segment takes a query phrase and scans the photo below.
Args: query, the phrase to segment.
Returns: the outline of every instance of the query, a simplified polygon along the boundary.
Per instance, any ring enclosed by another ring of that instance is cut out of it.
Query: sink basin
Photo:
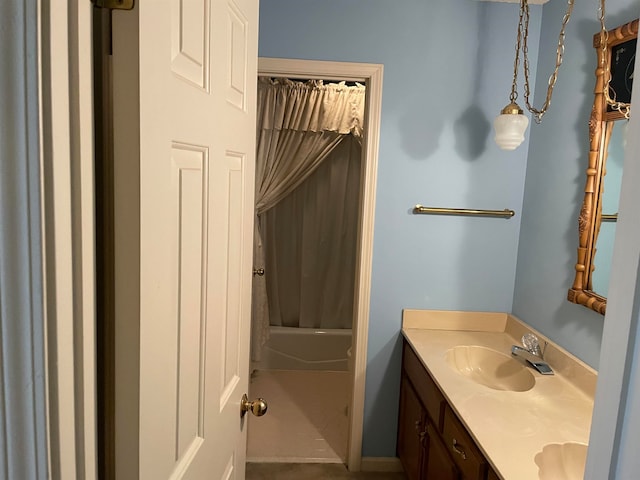
[[[544,446],[542,450],[535,457],[535,462],[538,466],[539,476],[539,480],[555,480],[559,479],[568,480],[582,480],[584,476],[585,465],[587,452],[587,445],[579,443],[570,442],[561,444],[549,444]]]
[[[471,346],[457,346],[447,351],[447,362],[451,368],[477,383],[496,390],[523,392],[531,389],[535,383],[535,377],[524,365],[507,355],[487,347],[469,345]]]

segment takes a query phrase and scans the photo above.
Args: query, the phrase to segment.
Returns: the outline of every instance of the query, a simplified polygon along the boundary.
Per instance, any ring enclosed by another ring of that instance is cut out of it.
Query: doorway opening
[[[360,471],[369,304],[374,207],[382,81],[382,65],[260,58],[258,65],[258,76],[298,81],[302,79],[314,81],[359,83],[366,89],[364,113],[362,124],[364,133],[356,149],[350,141],[335,150],[333,161],[330,155],[291,196],[300,198],[283,200],[283,210],[261,216],[272,245],[278,236],[272,234],[274,230],[288,230],[288,220],[305,213],[298,207],[304,196],[300,189],[317,198],[315,174],[326,177],[333,164],[349,156],[355,156],[355,190],[343,202],[352,204],[353,242],[351,270],[342,297],[348,296],[346,316],[344,307],[325,325],[310,323],[310,328],[293,328],[272,323],[266,336],[271,338],[252,364],[250,397],[263,396],[270,404],[269,416],[249,419],[247,458],[249,462],[327,462],[346,463],[350,470]],[[254,274],[269,276],[278,255],[272,252],[266,255],[266,265],[254,265]],[[261,336],[253,325],[252,341],[256,344]]]

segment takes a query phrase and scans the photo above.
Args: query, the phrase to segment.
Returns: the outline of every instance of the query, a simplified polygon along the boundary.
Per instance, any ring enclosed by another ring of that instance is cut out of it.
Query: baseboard
[[[301,457],[246,457],[246,463],[279,463],[302,464],[306,463],[315,464],[344,464],[343,460],[339,458],[327,458],[307,457],[309,458]]]
[[[376,472],[403,472],[404,470],[398,457],[362,457],[361,464],[361,471]]]

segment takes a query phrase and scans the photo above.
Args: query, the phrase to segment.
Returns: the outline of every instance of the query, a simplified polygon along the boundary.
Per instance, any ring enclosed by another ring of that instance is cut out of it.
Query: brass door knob
[[[251,411],[252,414],[256,416],[260,416],[264,415],[267,411],[268,406],[266,402],[263,398],[258,398],[257,400],[251,401],[248,400],[247,394],[244,394],[241,401],[241,417],[243,417],[247,411]]]
[[[265,272],[264,268],[258,268],[253,270],[253,275],[256,276],[262,276],[266,273]]]

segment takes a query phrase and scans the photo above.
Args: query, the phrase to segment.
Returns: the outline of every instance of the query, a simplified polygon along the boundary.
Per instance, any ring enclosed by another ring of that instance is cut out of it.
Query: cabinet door
[[[416,394],[407,378],[403,374],[401,384],[399,423],[397,453],[400,459],[408,479],[411,480],[420,480],[423,478],[421,474],[424,451],[423,445],[425,433],[425,412]]]
[[[461,480],[460,474],[455,464],[448,454],[447,450],[433,426],[429,424],[426,429],[427,433],[427,437],[428,453],[425,462],[424,476],[422,478],[425,480]]]

